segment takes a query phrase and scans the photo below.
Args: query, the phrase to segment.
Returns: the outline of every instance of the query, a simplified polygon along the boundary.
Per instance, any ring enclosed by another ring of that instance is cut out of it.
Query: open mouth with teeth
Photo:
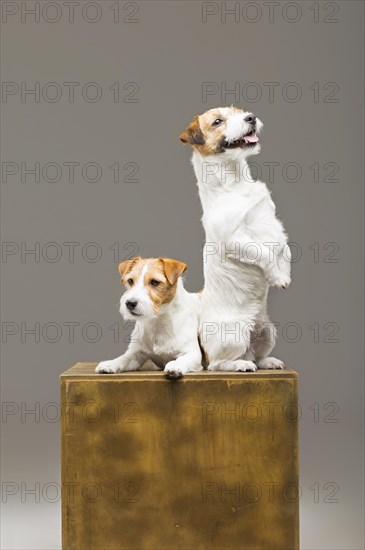
[[[230,142],[224,141],[223,146],[225,149],[244,148],[254,147],[257,143],[259,140],[255,132],[256,131],[251,131],[240,138],[232,142]]]

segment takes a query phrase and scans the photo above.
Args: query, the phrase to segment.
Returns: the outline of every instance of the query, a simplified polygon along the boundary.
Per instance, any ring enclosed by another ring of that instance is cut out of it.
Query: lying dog
[[[139,370],[148,359],[152,360],[159,368],[163,369],[169,378],[180,378],[184,373],[202,370],[202,359],[198,339],[198,316],[200,304],[200,295],[186,292],[180,276],[186,271],[186,264],[172,259],[160,258],[142,259],[138,257],[131,260],[122,262],[119,266],[119,271],[126,290],[120,301],[120,312],[125,319],[136,321],[129,346],[125,354],[113,360],[100,362],[96,369],[96,373],[112,373]]]
[[[194,149],[192,160],[197,180],[203,211],[202,219],[206,235],[204,266],[205,281],[202,295],[201,314],[199,331],[202,345],[209,363],[208,370],[231,371],[254,371],[258,368],[283,368],[283,362],[268,355],[274,346],[276,333],[274,325],[269,321],[267,310],[268,285],[286,289],[290,282],[290,252],[282,223],[276,218],[274,205],[266,185],[260,181],[253,181],[246,159],[250,155],[257,154],[260,150],[258,135],[263,123],[251,113],[234,107],[212,109],[195,118],[188,128],[180,136],[181,142],[190,144]]]

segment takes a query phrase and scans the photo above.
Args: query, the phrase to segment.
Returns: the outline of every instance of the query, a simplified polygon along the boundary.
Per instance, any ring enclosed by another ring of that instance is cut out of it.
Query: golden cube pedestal
[[[299,548],[298,425],[297,373],[292,370],[272,371],[260,370],[255,373],[221,373],[204,371],[187,375],[182,380],[170,381],[159,370],[145,370],[114,375],[95,375],[95,364],[79,363],[61,375],[62,425],[62,490],[63,550],[290,550]]]

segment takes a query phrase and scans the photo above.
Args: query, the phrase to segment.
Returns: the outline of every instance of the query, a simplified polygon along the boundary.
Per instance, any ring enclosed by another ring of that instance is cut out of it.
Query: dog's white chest
[[[163,339],[159,337],[154,341],[152,348],[152,352],[153,354],[169,360],[171,356],[176,355],[176,346],[174,345],[174,341],[169,340],[165,337]]]
[[[163,360],[170,360],[172,356],[176,355],[177,344],[175,331],[171,319],[162,320],[160,319],[149,327],[145,327],[143,331],[143,335],[141,343],[148,353],[153,354],[156,358],[159,357]]]

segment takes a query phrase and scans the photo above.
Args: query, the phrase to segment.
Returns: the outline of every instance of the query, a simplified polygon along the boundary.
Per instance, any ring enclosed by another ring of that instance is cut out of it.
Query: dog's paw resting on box
[[[112,360],[100,362],[96,369],[96,373],[114,373],[139,370],[147,360],[151,360],[160,368],[164,370],[168,378],[181,378],[185,373],[202,370],[202,359],[198,339],[198,316],[200,304],[200,295],[186,292],[181,277],[186,269],[186,264],[176,260],[164,258],[154,258],[144,259],[138,257],[122,262],[119,266],[122,284],[127,288],[120,301],[120,312],[125,319],[136,321],[129,346],[125,354]]]

